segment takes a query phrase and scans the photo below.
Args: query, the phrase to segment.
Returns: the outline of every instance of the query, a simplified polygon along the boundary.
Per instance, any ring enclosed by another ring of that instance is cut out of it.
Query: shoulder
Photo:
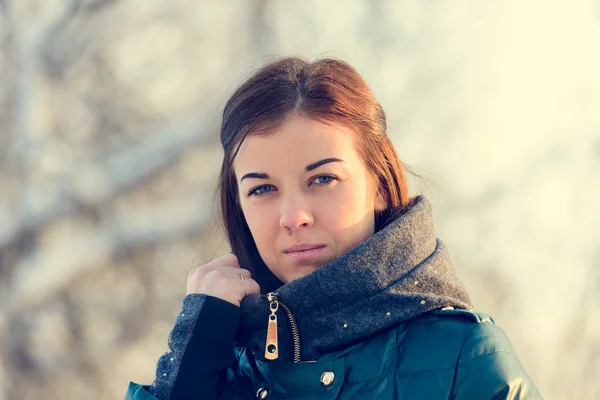
[[[446,348],[453,353],[458,350],[461,350],[472,331],[478,331],[481,329],[489,333],[486,338],[480,337],[481,339],[502,338],[506,336],[502,330],[496,326],[492,317],[486,313],[457,309],[448,309],[446,310],[435,310],[424,314],[396,327],[398,340],[409,340],[413,343],[417,343],[427,347],[432,346],[437,347]],[[478,339],[473,338],[474,342]]]
[[[461,360],[478,356],[490,351],[512,351],[512,347],[508,341],[503,331],[496,325],[491,317],[485,313],[462,310],[436,310],[422,315],[395,327],[388,338],[402,355],[397,367],[401,369],[422,370],[455,370]]]
[[[457,399],[486,398],[529,399],[542,399],[541,395],[520,361],[518,356],[512,344],[503,329],[495,323],[489,315],[482,313],[471,313],[475,315],[463,316],[475,319],[470,325],[464,336],[456,364],[453,388],[453,398]]]
[[[351,380],[380,377],[390,373],[401,374],[398,376],[412,376],[416,373],[423,373],[425,377],[434,374],[451,385],[454,374],[462,358],[474,357],[481,352],[499,349],[504,335],[498,327],[498,333],[492,319],[488,314],[462,310],[448,310],[444,311],[432,311],[383,331],[364,340],[355,348],[337,353],[346,359],[346,364],[354,366],[348,373]],[[492,333],[486,336],[480,334],[480,329],[488,333],[487,326],[493,329]],[[485,345],[477,344],[479,340],[483,340]]]
[[[364,340],[356,350],[349,353],[360,361],[370,357],[386,363],[388,368],[396,368],[404,370],[436,370],[443,369],[454,370],[461,356],[461,350],[474,328],[480,325],[488,325],[493,326],[493,319],[487,314],[463,310],[448,310],[444,311],[432,311],[383,331]],[[468,342],[476,342],[475,337]]]
[[[483,313],[471,313],[478,320],[470,326],[463,341],[459,363],[478,357],[489,355],[500,352],[516,356],[515,350],[508,337],[502,328],[496,324],[492,318],[488,315]]]
[[[505,352],[515,354],[514,348],[503,329],[495,323],[494,319],[487,313],[455,309],[453,310],[438,310],[428,313],[429,318],[433,318],[437,320],[442,330],[456,331],[462,337],[461,344],[461,353],[459,362],[472,358],[496,352]]]

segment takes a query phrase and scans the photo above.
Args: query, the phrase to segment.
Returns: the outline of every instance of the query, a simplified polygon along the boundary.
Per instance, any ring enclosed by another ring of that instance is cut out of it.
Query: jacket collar
[[[389,328],[435,309],[450,306],[466,309],[471,309],[470,298],[465,288],[457,278],[445,245],[435,236],[430,202],[424,196],[418,196],[413,207],[374,235],[345,254],[307,275],[279,287],[275,292],[280,306],[277,314],[278,350],[280,362],[294,360],[294,337],[299,340],[301,361],[315,360],[327,353],[342,349],[365,339],[381,330]],[[236,345],[249,348],[257,358],[264,360],[268,324],[270,311],[267,295],[251,295],[245,297],[241,304],[241,319],[236,338]],[[297,333],[293,326],[291,319],[295,320]]]

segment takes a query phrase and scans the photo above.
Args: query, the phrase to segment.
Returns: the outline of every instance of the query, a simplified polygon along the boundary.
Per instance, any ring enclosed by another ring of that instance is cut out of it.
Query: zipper
[[[293,337],[294,349],[294,363],[300,363],[300,341],[298,329],[296,321],[290,309],[284,304],[279,301],[275,292],[267,293],[267,299],[269,300],[271,313],[269,317],[266,342],[265,351],[265,358],[269,360],[274,360],[278,358],[279,352],[277,330],[277,317],[276,313],[280,306],[284,309],[288,318],[290,324]]]

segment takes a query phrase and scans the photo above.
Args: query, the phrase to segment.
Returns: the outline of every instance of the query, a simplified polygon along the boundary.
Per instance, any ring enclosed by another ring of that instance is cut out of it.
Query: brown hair
[[[250,270],[264,293],[276,289],[281,283],[269,270],[260,256],[240,206],[238,195],[238,186],[233,168],[233,162],[241,144],[248,134],[268,134],[278,127],[292,114],[305,116],[326,123],[335,123],[352,129],[356,134],[357,151],[368,169],[377,179],[378,193],[387,203],[387,210],[375,214],[375,230],[379,230],[410,206],[407,182],[403,166],[386,132],[386,117],[381,105],[377,102],[365,81],[354,68],[344,61],[333,59],[320,59],[311,63],[298,58],[283,58],[268,64],[258,70],[239,87],[227,101],[223,112],[220,139],[225,152],[219,182],[222,219],[233,252],[238,258],[241,267]]]

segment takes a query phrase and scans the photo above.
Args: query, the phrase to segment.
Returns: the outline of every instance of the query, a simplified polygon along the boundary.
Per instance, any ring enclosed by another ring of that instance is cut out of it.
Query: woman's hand
[[[201,293],[216,297],[229,302],[239,307],[242,299],[249,294],[260,294],[260,288],[257,282],[251,278],[251,272],[240,267],[236,256],[232,254],[228,254],[214,260],[209,263],[199,267],[196,267],[189,273],[187,281],[187,294],[196,293]],[[240,273],[245,278],[241,279]]]

